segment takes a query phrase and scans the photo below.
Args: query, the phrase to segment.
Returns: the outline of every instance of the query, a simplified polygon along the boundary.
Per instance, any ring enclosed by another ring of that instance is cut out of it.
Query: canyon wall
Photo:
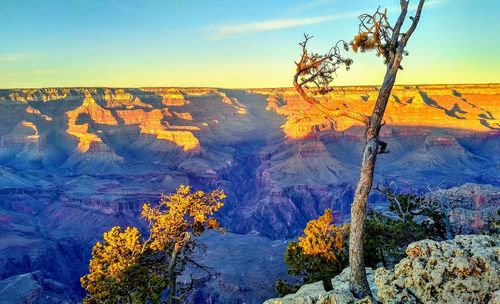
[[[208,88],[49,88],[0,90],[0,278],[41,270],[45,278],[60,280],[78,290],[78,277],[85,272],[92,243],[113,225],[143,225],[137,213],[144,202],[155,202],[161,192],[169,193],[182,183],[206,190],[222,187],[229,195],[220,215],[221,222],[230,232],[273,239],[293,238],[303,229],[307,221],[318,216],[327,208],[333,209],[338,223],[348,220],[350,205],[359,168],[363,131],[360,125],[349,119],[328,120],[306,103],[291,88],[235,90]],[[396,86],[389,103],[381,135],[391,152],[380,157],[377,163],[376,184],[396,183],[400,188],[425,192],[428,186],[455,187],[466,183],[489,184],[498,195],[500,160],[500,84],[475,85]],[[322,98],[326,106],[333,107],[340,102],[357,111],[369,114],[377,95],[377,87],[340,87]],[[473,217],[488,215],[480,211],[482,204],[463,204],[473,211],[458,213],[455,223],[473,223],[480,226],[487,222]],[[376,209],[385,201],[375,193],[369,202]],[[481,190],[467,196],[472,200],[481,200]],[[276,254],[275,265],[282,265],[280,254]],[[263,272],[262,279],[273,280],[276,273],[267,277]],[[498,207],[498,200],[488,204]],[[463,218],[463,213],[475,216]]]

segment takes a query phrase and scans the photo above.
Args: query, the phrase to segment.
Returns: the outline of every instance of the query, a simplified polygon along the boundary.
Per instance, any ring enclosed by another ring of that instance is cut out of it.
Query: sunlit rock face
[[[409,127],[418,126],[431,126],[435,128],[449,128],[481,132],[500,128],[500,121],[497,115],[493,115],[499,110],[496,101],[499,95],[499,85],[494,85],[459,85],[397,86],[393,89],[390,104],[385,115],[385,120],[388,125]],[[333,124],[323,118],[319,111],[303,102],[298,94],[288,88],[280,90],[256,90],[254,91],[270,95],[268,109],[274,109],[277,113],[287,116],[287,120],[283,127],[287,135],[292,138],[301,138],[309,135],[312,130],[318,131],[332,129],[339,131],[344,131],[361,123],[348,119],[339,119]],[[378,87],[344,87],[337,89],[326,95],[317,97],[324,101],[324,105],[335,109],[340,103],[344,103],[350,108],[358,112],[370,115],[378,94]]]
[[[26,89],[0,90],[0,279],[41,269],[45,278],[63,282],[78,291],[78,277],[85,272],[92,244],[113,225],[144,225],[137,213],[143,203],[157,200],[160,192],[170,193],[180,184],[189,184],[198,189],[222,188],[229,194],[225,206],[221,211],[220,220],[229,231],[242,235],[241,243],[249,233],[273,239],[297,237],[309,219],[319,216],[327,208],[334,209],[336,222],[348,221],[350,205],[358,175],[364,129],[354,121],[342,118],[330,121],[302,100],[293,89],[231,90],[207,88],[152,88],[130,89],[94,88],[66,88],[62,89]],[[486,199],[499,191],[499,149],[500,85],[396,86],[389,103],[381,136],[391,152],[378,157],[375,184],[396,182],[400,188],[425,192],[428,185],[449,188],[468,183],[491,185],[477,188],[471,199],[480,203],[463,204],[453,217],[453,224],[470,227],[462,231],[477,231],[484,228],[480,201],[485,201],[490,214],[499,206]],[[326,106],[333,107],[343,101],[353,110],[369,114],[377,97],[377,87],[342,87],[323,97]],[[384,202],[376,195],[371,198],[372,207]],[[249,251],[246,262],[260,251]],[[281,267],[281,258],[269,262]],[[221,278],[230,277],[222,272]]]

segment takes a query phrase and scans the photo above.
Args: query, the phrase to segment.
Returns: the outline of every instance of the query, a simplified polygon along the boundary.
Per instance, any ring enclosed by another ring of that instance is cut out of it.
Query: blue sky
[[[298,46],[304,32],[315,36],[310,47],[320,52],[325,51],[339,39],[350,40],[357,31],[357,15],[363,12],[372,12],[379,6],[388,8],[393,21],[397,17],[399,0],[359,0],[355,1],[325,0],[298,1],[294,0],[251,0],[162,1],[96,0],[0,0],[0,42],[0,87],[109,86],[117,87],[164,86],[269,87],[290,86],[295,61],[301,52]],[[500,59],[500,43],[496,22],[499,18],[500,4],[497,0],[427,0],[421,21],[408,46],[409,56],[403,60],[404,69],[398,76],[398,83],[466,83],[499,82]],[[385,70],[381,60],[371,53],[351,55],[355,62],[351,71],[339,73],[335,84],[342,85],[380,84]]]

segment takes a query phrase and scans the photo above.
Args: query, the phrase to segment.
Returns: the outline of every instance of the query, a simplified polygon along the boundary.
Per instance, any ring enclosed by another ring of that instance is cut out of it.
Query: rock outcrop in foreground
[[[229,197],[218,218],[225,229],[240,236],[221,241],[230,248],[224,251],[217,237],[207,241],[210,254],[205,261],[216,275],[197,290],[200,299],[209,293],[211,303],[260,303],[274,295],[273,282],[287,273],[282,257],[287,245],[275,245],[270,256],[267,246],[277,240],[294,238],[302,232],[308,221],[321,215],[326,208],[332,209],[337,224],[348,221],[361,161],[364,129],[356,121],[340,118],[333,123],[301,98],[293,88],[264,89],[178,88],[44,88],[40,89],[0,89],[0,280],[41,270],[44,278],[64,283],[75,293],[83,297],[79,278],[87,272],[92,246],[113,226],[140,226],[147,224],[139,216],[142,204],[157,202],[161,193],[171,193],[182,183],[207,192],[222,187]],[[469,183],[477,185],[447,192],[445,197],[456,195],[463,200],[450,213],[450,224],[456,234],[481,232],[497,212],[500,195],[500,152],[500,84],[438,85],[394,86],[385,117],[387,124],[380,133],[391,152],[378,159],[374,184],[387,185],[396,180],[399,189],[426,193],[429,185],[447,189]],[[376,86],[358,87],[339,87],[322,98],[323,105],[334,108],[343,102],[354,111],[370,114],[378,94]],[[385,198],[374,192],[369,203],[375,208],[385,208]],[[261,271],[255,271],[257,255],[269,257]],[[240,244],[250,244],[254,247],[240,246],[229,255],[225,252]],[[228,257],[238,258],[227,266]],[[255,234],[269,239],[257,241]]]
[[[454,240],[441,242],[425,240],[410,244],[406,251],[408,257],[400,261],[392,272],[383,268],[377,269],[375,273],[375,281],[377,288],[377,294],[383,303],[465,303],[500,303],[500,296],[497,292],[500,288],[500,238],[482,235],[474,236],[457,235]],[[496,301],[491,301],[496,292]]]
[[[291,294],[281,298],[271,299],[264,302],[264,304],[355,304],[363,304],[374,303],[368,297],[361,300],[354,297],[349,288],[350,268],[345,268],[342,273],[332,279],[332,283],[333,289],[330,291],[326,291],[322,281],[316,283],[303,285],[295,294]],[[367,277],[373,294],[376,293],[374,281],[374,275],[372,269],[367,268]]]
[[[394,270],[380,268],[373,272],[367,268],[369,282],[377,301],[385,304],[408,303],[500,303],[500,241],[498,237],[482,235],[469,236],[461,235],[452,240],[440,242],[425,240],[410,244],[406,250],[407,256],[396,265]],[[302,286],[297,293],[278,299],[267,300],[264,304],[283,304],[316,303],[320,304],[345,303],[371,303],[369,299],[355,300],[348,287],[349,269],[347,268],[339,275],[332,279],[333,290],[328,292],[324,290],[322,282]]]

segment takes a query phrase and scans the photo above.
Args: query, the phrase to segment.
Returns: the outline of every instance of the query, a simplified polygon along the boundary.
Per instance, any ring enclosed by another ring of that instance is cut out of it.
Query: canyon
[[[326,208],[331,208],[338,223],[348,221],[351,201],[358,175],[364,131],[357,122],[346,118],[330,121],[308,104],[291,88],[261,89],[179,88],[46,88],[42,89],[1,89],[0,96],[0,288],[11,281],[30,281],[38,297],[46,297],[48,303],[75,302],[82,296],[78,278],[86,272],[92,246],[111,226],[144,225],[138,214],[143,203],[157,201],[161,193],[171,193],[182,183],[204,190],[223,188],[228,196],[218,218],[229,234],[209,234],[203,237],[208,249],[201,259],[215,271],[203,279],[198,297],[210,298],[213,303],[232,301],[260,302],[275,295],[273,281],[287,272],[282,260],[287,240],[299,235],[308,221],[321,215]],[[395,87],[388,106],[380,138],[388,143],[389,153],[378,157],[375,185],[397,184],[400,189],[422,193],[435,186],[460,194],[462,203],[451,218],[458,232],[480,231],[497,212],[500,204],[500,84],[465,85],[412,85]],[[321,98],[329,108],[342,103],[353,110],[369,115],[377,96],[377,86],[339,87]],[[385,199],[375,192],[370,199],[371,208],[384,208]],[[238,268],[228,267],[230,257]]]

